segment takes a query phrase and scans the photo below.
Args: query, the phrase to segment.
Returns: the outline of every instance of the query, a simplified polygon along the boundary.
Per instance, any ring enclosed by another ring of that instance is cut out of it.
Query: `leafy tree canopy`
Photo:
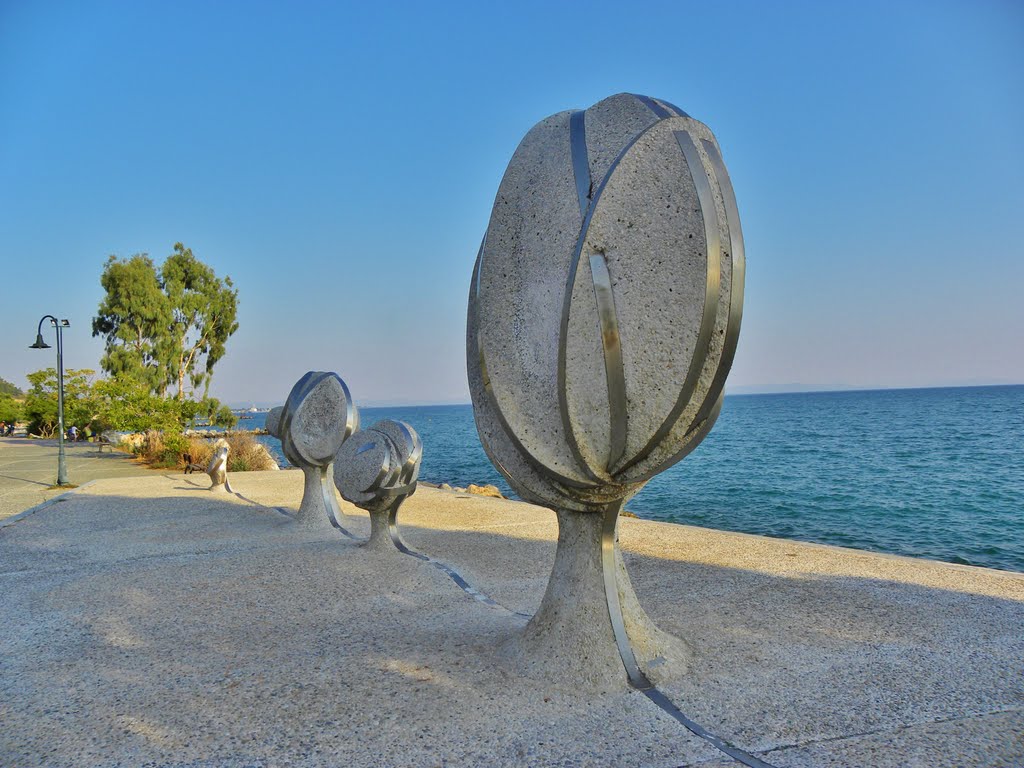
[[[24,419],[24,406],[22,402],[13,398],[9,394],[0,393],[0,422],[9,423],[18,422]]]
[[[143,384],[152,392],[162,397],[174,386],[177,400],[185,401],[189,386],[193,392],[201,388],[205,402],[215,364],[223,357],[227,340],[237,329],[237,294],[230,277],[218,278],[212,268],[196,259],[189,248],[178,242],[159,270],[146,254],[138,254],[126,259],[110,256],[100,279],[106,294],[93,321],[93,335],[105,337],[106,346],[100,367],[119,380],[127,379]]]
[[[54,367],[27,374],[30,385],[25,402],[25,417],[29,420],[28,432],[48,437],[58,433],[57,371]],[[75,425],[83,428],[92,424],[96,418],[96,408],[92,395],[92,390],[95,371],[90,369],[67,369],[64,373],[64,420],[65,428]]]
[[[231,427],[237,423],[237,416],[213,398],[179,400],[154,395],[145,383],[127,378],[95,379],[95,371],[88,369],[70,369],[65,371],[64,386],[64,427],[78,426],[79,430],[97,432],[108,430],[134,432],[152,429],[177,432],[201,418],[218,426]],[[57,373],[53,367],[27,375],[31,385],[25,401],[25,417],[29,420],[29,433],[51,436],[57,432],[58,418]]]
[[[23,392],[13,384],[2,378],[0,378],[0,397],[5,395],[14,398],[19,398],[23,397]]]

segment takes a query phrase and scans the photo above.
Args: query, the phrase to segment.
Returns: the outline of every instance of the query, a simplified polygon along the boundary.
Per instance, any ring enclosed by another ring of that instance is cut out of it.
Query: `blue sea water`
[[[719,422],[700,446],[680,463],[655,478],[626,506],[645,518],[1019,571],[1024,571],[1024,386],[958,388],[727,396]],[[363,426],[381,419],[403,419],[418,431],[424,443],[421,479],[458,485],[494,483],[510,496],[511,490],[487,459],[477,437],[470,405],[360,409]],[[262,427],[263,414],[238,426]],[[280,458],[280,443],[267,436],[266,442]]]

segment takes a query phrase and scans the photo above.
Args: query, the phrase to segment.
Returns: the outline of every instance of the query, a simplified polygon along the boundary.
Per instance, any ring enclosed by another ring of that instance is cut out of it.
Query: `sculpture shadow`
[[[495,648],[522,625],[515,616],[472,600],[432,565],[407,556],[382,560],[339,535],[300,531],[277,511],[227,497],[187,495],[153,499],[76,495],[0,531],[0,605],[8,625],[0,689],[19,691],[0,751],[13,760],[80,733],[114,755],[161,761],[200,759],[230,743],[250,745],[233,754],[262,759],[274,746],[332,751],[393,749],[424,710],[443,713],[449,726],[471,734],[480,713],[500,710],[508,732],[480,733],[479,739],[536,740],[546,716],[533,710],[547,696],[578,713],[621,713],[644,702],[621,691],[600,694],[518,675],[493,654]],[[693,669],[667,691],[691,715],[747,750],[764,750],[948,717],[1018,707],[1024,699],[1024,684],[1015,673],[1024,654],[1024,600],[971,593],[967,578],[961,588],[939,589],[876,577],[803,573],[780,575],[677,558],[630,554],[629,536],[622,540],[639,598],[659,625],[685,638],[697,650]],[[505,532],[445,531],[403,524],[403,533],[412,547],[452,565],[475,586],[511,607],[532,611],[542,600],[555,543]],[[593,739],[653,738],[621,728]],[[286,730],[274,726],[284,715],[291,723]],[[689,760],[680,734],[680,763]]]

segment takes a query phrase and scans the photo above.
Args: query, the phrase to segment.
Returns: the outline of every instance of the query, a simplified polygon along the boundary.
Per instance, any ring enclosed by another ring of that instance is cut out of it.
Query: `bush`
[[[214,455],[216,440],[184,435],[179,433],[150,430],[144,434],[132,450],[152,467],[184,469],[189,462],[205,469]],[[249,433],[225,433],[223,437],[229,445],[228,472],[271,470],[276,467],[276,463],[266,448]]]

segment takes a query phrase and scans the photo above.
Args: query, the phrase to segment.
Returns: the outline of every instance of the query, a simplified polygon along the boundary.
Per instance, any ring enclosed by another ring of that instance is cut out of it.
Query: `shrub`
[[[149,430],[134,444],[133,451],[151,466],[163,468],[184,468],[188,462],[206,469],[213,456],[216,440],[184,435],[179,433]],[[276,468],[276,463],[266,448],[249,433],[225,433],[223,437],[229,445],[228,472],[269,470]]]

